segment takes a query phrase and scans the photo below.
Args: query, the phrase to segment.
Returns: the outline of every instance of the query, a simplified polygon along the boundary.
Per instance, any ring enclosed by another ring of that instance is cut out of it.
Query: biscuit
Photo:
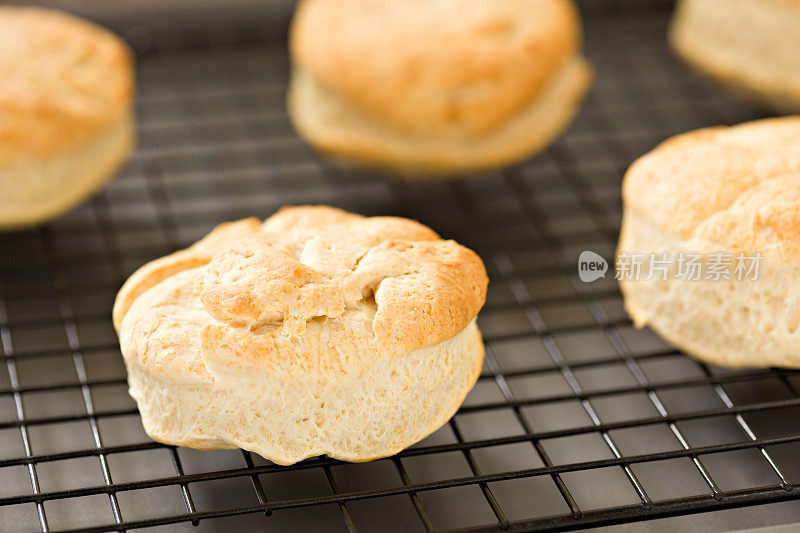
[[[289,114],[297,131],[316,148],[339,159],[363,165],[378,166],[412,177],[486,169],[517,161],[545,148],[571,121],[592,79],[589,66],[580,55],[581,27],[576,7],[569,0],[500,0],[489,3],[477,0],[455,3],[443,0],[356,0],[342,3],[323,0],[300,1],[289,33],[293,70],[288,99]]]
[[[670,42],[676,53],[689,63],[719,82],[730,86],[759,103],[781,110],[800,111],[800,0],[681,0],[678,4],[669,32]]]
[[[54,218],[83,200],[102,185],[130,154],[134,143],[132,54],[122,40],[101,27],[65,13],[38,8],[0,6],[0,152],[0,229],[32,225]]]
[[[670,343],[701,360],[730,367],[800,366],[800,274],[800,116],[750,122],[736,127],[707,128],[671,138],[635,162],[626,173],[623,185],[624,211],[617,260],[625,307],[637,327],[649,326]],[[619,268],[635,254],[653,254],[662,259],[665,252],[671,263],[668,273],[660,271],[643,259],[638,281]],[[702,255],[705,268],[699,276],[679,276],[681,253],[685,258]]]
[[[323,206],[285,208],[262,223],[254,218],[221,225],[192,247],[146,264],[125,283],[115,301],[114,320],[128,373],[130,393],[138,404],[146,433],[159,442],[202,449],[242,447],[281,465],[324,454],[344,461],[364,461],[395,454],[439,428],[454,414],[480,373],[485,349],[474,318],[484,302],[488,280],[479,256],[454,242],[440,239],[431,229],[411,220],[391,217],[368,218]]]

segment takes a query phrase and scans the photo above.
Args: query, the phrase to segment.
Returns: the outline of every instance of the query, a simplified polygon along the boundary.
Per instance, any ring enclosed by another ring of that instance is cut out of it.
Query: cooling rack
[[[669,2],[583,2],[588,56],[596,69],[596,82],[576,122],[547,152],[519,166],[463,181],[408,184],[387,181],[371,173],[342,171],[317,158],[292,132],[283,105],[288,66],[282,39],[243,25],[143,38],[140,30],[131,34],[140,49],[138,106],[140,147],[123,173],[92,201],[48,226],[0,237],[0,530],[128,530],[155,525],[220,530],[418,531],[580,528],[794,499],[800,495],[800,401],[798,373],[776,370],[728,371],[692,361],[627,320],[614,279],[583,283],[577,278],[576,257],[585,249],[612,258],[620,216],[619,179],[630,162],[669,135],[706,125],[755,119],[755,112],[693,76],[668,53],[664,38]],[[487,303],[479,318],[487,346],[486,362],[478,383],[457,415],[433,436],[394,457],[355,466],[323,458],[281,468],[244,451],[200,452],[153,443],[143,432],[134,403],[127,395],[125,374],[109,313],[120,282],[142,263],[192,243],[219,222],[251,215],[266,217],[283,204],[327,203],[366,214],[391,214],[414,218],[480,252],[492,277]]]

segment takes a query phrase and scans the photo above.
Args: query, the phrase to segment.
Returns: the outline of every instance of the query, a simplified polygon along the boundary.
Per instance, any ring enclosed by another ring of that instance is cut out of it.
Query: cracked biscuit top
[[[216,358],[236,367],[247,366],[281,354],[328,351],[338,352],[342,359],[365,357],[376,350],[399,354],[444,341],[459,333],[474,319],[484,302],[488,280],[482,261],[475,253],[451,240],[444,240],[424,225],[407,219],[391,217],[363,217],[325,206],[286,207],[262,223],[253,218],[222,224],[193,246],[147,264],[132,275],[119,292],[114,308],[114,324],[119,332],[124,355],[165,373],[178,372],[181,367],[203,377]]]
[[[623,185],[623,198],[626,209],[649,220],[662,232],[686,243],[697,252],[762,252],[771,263],[796,262],[800,259],[800,116],[755,121],[732,127],[707,128],[678,136],[668,140],[633,164],[626,175]]]

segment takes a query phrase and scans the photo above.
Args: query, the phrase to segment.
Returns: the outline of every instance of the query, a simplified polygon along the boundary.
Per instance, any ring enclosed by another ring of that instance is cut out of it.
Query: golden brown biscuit
[[[134,139],[132,109],[133,77],[131,52],[122,40],[99,26],[62,12],[37,8],[0,6],[0,228],[35,224],[54,217],[78,203],[98,188],[130,154]]]
[[[779,109],[788,110],[800,110],[800,0],[680,0],[670,30],[670,41],[673,48],[683,59],[720,82],[735,88],[757,101]]]
[[[479,256],[454,242],[442,240],[432,230],[412,220],[390,217],[365,218],[325,206],[285,208],[261,224],[255,218],[222,225],[192,247],[142,267],[122,287],[115,303],[114,318],[127,368],[131,395],[137,400],[146,432],[157,441],[203,449],[242,447],[277,463],[287,465],[322,453],[346,461],[364,461],[393,454],[435,431],[453,415],[480,374],[484,351],[475,318],[484,301],[488,279]]]
[[[303,0],[298,6],[291,29],[290,42],[293,69],[288,108],[296,129],[312,144],[323,151],[346,160],[382,166],[408,174],[419,172],[444,173],[480,169],[510,163],[542,149],[568,125],[590,82],[590,70],[580,55],[580,22],[574,5],[569,0],[514,0],[453,2],[444,0],[353,0],[346,2]]]
[[[620,283],[627,310],[638,327],[648,325],[674,345],[704,361],[727,366],[800,366],[800,276],[800,116],[757,121],[737,126],[704,129],[672,138],[635,162],[627,172],[623,186],[624,212],[617,264],[626,267]],[[660,259],[666,252],[670,270],[662,274],[645,256],[638,281],[630,278],[633,254],[653,254]],[[703,269],[699,278],[679,275],[681,260],[702,255]]]

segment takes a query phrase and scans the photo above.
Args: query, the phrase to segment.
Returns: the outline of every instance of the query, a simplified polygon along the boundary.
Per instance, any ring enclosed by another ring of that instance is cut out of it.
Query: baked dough
[[[736,88],[751,98],[780,110],[800,110],[800,0],[680,0],[669,32],[671,45],[678,54],[689,63],[719,81]]]
[[[755,121],[737,126],[704,129],[671,138],[634,163],[625,176],[623,186],[624,211],[617,259],[619,268],[625,255],[655,253],[658,259],[666,252],[673,263],[665,278],[645,260],[638,281],[627,279],[619,270],[626,309],[637,327],[650,326],[670,343],[701,360],[730,367],[800,366],[800,250],[800,116]],[[707,265],[701,280],[676,278],[679,255],[704,255]],[[707,264],[724,264],[718,254],[725,254],[731,280],[718,279]],[[750,275],[735,275],[741,253],[746,269],[759,265]],[[761,261],[751,259],[761,254]]]
[[[289,113],[298,132],[317,148],[344,161],[380,166],[414,177],[490,168],[522,159],[544,148],[569,124],[591,80],[590,68],[580,55],[581,31],[578,13],[570,0],[510,0],[453,2],[449,0],[358,0],[341,3],[318,0],[301,0],[294,18],[289,39],[293,70],[288,100]]]
[[[128,373],[130,393],[138,404],[146,433],[159,442],[202,449],[241,447],[282,465],[323,454],[346,461],[365,461],[394,454],[437,430],[454,414],[480,373],[485,349],[474,318],[484,301],[488,279],[478,255],[452,241],[441,240],[432,230],[414,221],[391,217],[367,218],[324,206],[286,207],[261,224],[255,217],[221,225],[192,247],[149,263],[130,277],[117,296],[113,315]]]
[[[31,225],[51,219],[77,204],[101,186],[130,154],[134,141],[134,122],[132,116],[133,74],[131,53],[122,40],[99,26],[62,12],[37,8],[0,6],[0,229]]]

